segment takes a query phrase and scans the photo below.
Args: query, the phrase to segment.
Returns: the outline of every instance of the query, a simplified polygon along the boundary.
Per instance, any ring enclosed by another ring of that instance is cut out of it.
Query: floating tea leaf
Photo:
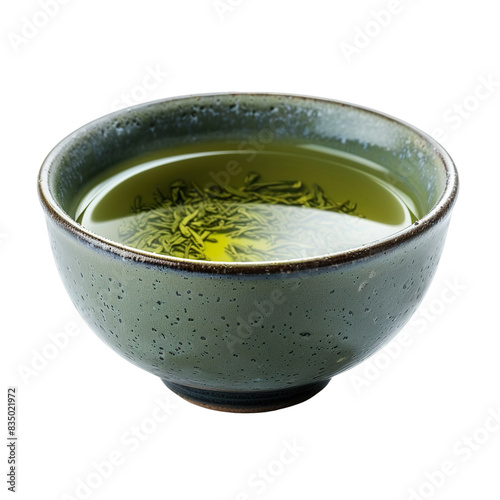
[[[170,184],[170,195],[157,196],[154,204],[142,205],[142,197],[136,196],[131,209],[138,217],[125,220],[119,227],[121,242],[147,251],[165,253],[171,256],[207,260],[206,243],[218,243],[222,234],[226,252],[233,260],[246,261],[276,260],[307,257],[310,253],[315,251],[318,244],[310,234],[310,226],[314,221],[316,230],[328,235],[329,219],[318,219],[317,214],[306,210],[295,211],[293,220],[283,212],[282,206],[319,209],[356,215],[356,205],[348,200],[340,203],[328,199],[322,189],[314,183],[311,190],[302,181],[284,181],[262,182],[257,172],[249,172],[242,186],[235,188],[228,185],[216,189],[201,189],[197,184],[178,180]]]
[[[175,154],[132,160],[116,167],[94,183],[82,197],[77,213],[81,223],[98,234],[140,250],[188,259],[235,262],[250,262],[301,259],[344,250],[365,244],[388,235],[412,223],[417,210],[408,194],[389,185],[380,173],[382,167],[374,168],[364,161],[356,162],[333,151],[329,155],[295,145],[276,145],[269,151],[259,151],[251,161],[240,151],[208,143],[205,151],[182,151]],[[230,161],[240,166],[240,172],[232,177],[222,169]]]

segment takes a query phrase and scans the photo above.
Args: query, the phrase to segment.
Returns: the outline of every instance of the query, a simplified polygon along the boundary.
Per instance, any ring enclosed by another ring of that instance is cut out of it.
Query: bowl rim
[[[61,140],[49,153],[41,165],[38,177],[38,196],[47,215],[58,225],[70,233],[95,247],[122,259],[173,269],[224,275],[269,274],[284,273],[331,266],[337,266],[359,260],[394,249],[402,243],[414,238],[433,226],[448,215],[456,200],[459,184],[458,173],[452,159],[445,149],[433,138],[416,127],[398,118],[371,108],[334,99],[298,94],[258,92],[218,92],[183,95],[154,100],[118,110],[100,117],[80,127]],[[391,121],[409,130],[419,137],[431,147],[443,166],[446,174],[445,186],[440,197],[433,207],[422,217],[412,224],[397,232],[365,245],[338,252],[300,259],[252,262],[233,262],[203,261],[176,257],[144,251],[110,240],[87,229],[71,218],[60,206],[51,192],[48,180],[51,168],[64,148],[76,138],[80,137],[93,128],[133,110],[151,107],[167,102],[201,98],[230,97],[264,98],[279,98],[305,100],[348,108],[370,114],[380,119]]]

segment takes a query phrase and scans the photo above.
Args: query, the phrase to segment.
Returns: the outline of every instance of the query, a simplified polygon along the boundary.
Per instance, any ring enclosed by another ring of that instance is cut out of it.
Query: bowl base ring
[[[162,380],[167,387],[179,396],[192,403],[205,408],[221,411],[239,413],[253,413],[271,411],[295,405],[307,400],[315,395],[323,389],[329,382],[329,380],[322,381],[297,387],[276,390],[262,391],[220,391],[195,388],[175,383],[162,379]]]

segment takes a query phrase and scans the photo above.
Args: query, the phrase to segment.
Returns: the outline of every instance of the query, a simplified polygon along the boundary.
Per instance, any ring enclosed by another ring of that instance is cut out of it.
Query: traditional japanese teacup
[[[257,94],[218,94],[181,97],[143,104],[102,117],[72,133],[50,152],[39,173],[39,194],[46,216],[50,240],[59,272],[73,302],[84,319],[102,340],[131,362],[161,378],[169,388],[187,400],[209,408],[239,412],[251,412],[273,410],[304,401],[322,389],[333,376],[357,364],[388,342],[409,320],[425,294],[438,264],[458,187],[457,172],[449,155],[433,139],[402,121],[368,109],[336,101],[300,96]],[[119,161],[150,151],[217,138],[246,141],[264,130],[272,131],[273,139],[300,139],[334,148],[385,165],[392,183],[409,182],[425,214],[417,222],[390,236],[353,249],[312,258],[272,262],[229,263],[197,261],[144,252],[96,235],[75,221],[74,203],[83,185]]]

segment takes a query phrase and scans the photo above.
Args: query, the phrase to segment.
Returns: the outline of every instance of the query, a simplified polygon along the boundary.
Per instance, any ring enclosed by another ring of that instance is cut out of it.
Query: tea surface
[[[231,262],[252,262],[286,260],[313,257],[355,248],[388,236],[413,223],[418,217],[418,208],[409,193],[388,183],[385,169],[381,166],[338,151],[306,144],[270,144],[258,151],[240,150],[237,143],[217,142],[162,151],[128,160],[109,169],[84,190],[75,211],[77,222],[93,232],[110,240],[146,251],[189,259]]]

